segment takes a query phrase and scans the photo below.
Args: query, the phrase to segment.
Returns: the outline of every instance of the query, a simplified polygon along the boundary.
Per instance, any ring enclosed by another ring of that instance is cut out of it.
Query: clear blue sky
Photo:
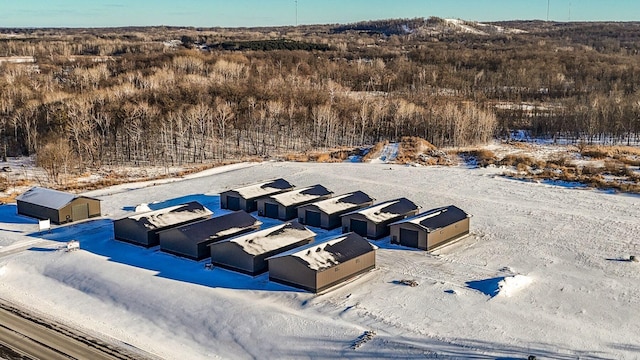
[[[296,0],[147,0],[0,0],[0,27],[102,27],[163,25],[209,27],[229,27],[291,25],[296,24]],[[297,24],[317,24],[350,23],[365,20],[424,17],[432,16],[480,21],[536,19],[546,20],[547,16],[547,4],[550,3],[549,20],[560,21],[640,21],[640,0],[386,0],[297,0]]]

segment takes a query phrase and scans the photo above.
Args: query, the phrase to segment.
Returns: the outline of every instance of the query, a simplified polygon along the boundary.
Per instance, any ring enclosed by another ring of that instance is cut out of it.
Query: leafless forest
[[[419,136],[438,146],[468,146],[507,136],[512,130],[527,130],[532,136],[618,143],[637,141],[640,133],[640,23],[581,23],[513,22],[486,25],[431,18],[380,21],[338,26],[308,26],[252,29],[190,28],[44,29],[0,29],[0,142],[4,156],[36,154],[39,163],[54,172],[108,164],[147,165],[176,165],[211,162],[255,156],[264,157],[340,147],[357,147],[385,140],[395,141],[404,136]]]

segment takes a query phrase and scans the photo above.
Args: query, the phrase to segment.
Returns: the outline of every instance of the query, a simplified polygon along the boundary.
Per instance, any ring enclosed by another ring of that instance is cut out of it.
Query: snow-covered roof
[[[214,213],[196,201],[160,209],[148,212],[136,213],[128,216],[124,219],[130,219],[138,222],[142,224],[148,229],[159,229],[165,227],[203,218],[211,215]]]
[[[266,196],[281,192],[288,189],[292,189],[294,186],[287,181],[281,178],[279,179],[272,180],[230,190],[236,192],[245,199],[254,199],[259,197]]]
[[[449,206],[433,209],[415,216],[398,221],[390,225],[402,223],[411,223],[419,226],[429,232],[438,229],[442,228],[460,221],[471,216],[454,205],[449,205]]]
[[[418,210],[420,207],[409,200],[405,198],[398,198],[400,199],[391,200],[345,214],[344,217],[353,214],[359,214],[363,216],[368,220],[374,223],[381,223],[395,218],[402,215]]]
[[[256,255],[265,254],[274,250],[286,247],[306,239],[313,238],[316,234],[297,222],[289,222],[262,230],[252,232],[245,235],[238,236],[222,242],[232,242],[237,244],[242,247],[245,252],[252,255]]]
[[[51,189],[39,187],[33,187],[24,193],[18,196],[16,200],[38,205],[44,207],[54,209],[60,209],[77,198],[83,197],[88,198],[84,196],[69,193]]]
[[[328,214],[333,214],[350,210],[359,206],[362,204],[375,201],[370,196],[361,191],[357,191],[355,192],[341,195],[331,198],[315,202],[311,204],[319,209],[319,210]]]
[[[332,194],[332,192],[325,187],[319,184],[303,188],[289,191],[270,196],[271,199],[282,205],[286,207],[298,204],[307,203],[315,200]]]
[[[377,249],[377,246],[373,245],[356,233],[352,233],[343,234],[329,240],[320,244],[313,244],[294,249],[290,251],[267,258],[272,259],[287,256],[292,256],[301,259],[311,270],[323,270],[332,267],[366,253]]]
[[[224,215],[203,220],[187,224],[178,228],[190,242],[199,243],[240,233],[252,227],[258,227],[263,223],[244,211],[236,211]],[[165,231],[171,231],[176,229],[174,229]]]

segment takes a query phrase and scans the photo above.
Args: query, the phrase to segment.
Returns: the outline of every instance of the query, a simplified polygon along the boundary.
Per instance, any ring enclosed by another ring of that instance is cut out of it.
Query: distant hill
[[[370,21],[365,21],[356,23],[337,26],[332,29],[332,33],[340,33],[352,31],[361,33],[380,34],[385,36],[415,34],[419,35],[432,36],[444,34],[470,34],[486,36],[500,34],[517,34],[527,32],[521,29],[509,26],[456,19],[444,19],[436,17],[431,17],[427,19],[423,18],[405,19],[393,19]]]

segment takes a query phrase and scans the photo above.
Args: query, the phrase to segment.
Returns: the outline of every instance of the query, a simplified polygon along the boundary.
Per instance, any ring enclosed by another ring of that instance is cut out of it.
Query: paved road
[[[61,330],[67,333],[68,329],[52,329],[51,324],[42,323],[39,319],[35,321],[28,319],[8,310],[4,305],[0,308],[0,343],[17,353],[24,355],[28,358],[52,360],[63,359],[75,359],[108,360],[119,359],[142,358],[139,354],[124,353],[109,345],[76,333],[63,334]]]

